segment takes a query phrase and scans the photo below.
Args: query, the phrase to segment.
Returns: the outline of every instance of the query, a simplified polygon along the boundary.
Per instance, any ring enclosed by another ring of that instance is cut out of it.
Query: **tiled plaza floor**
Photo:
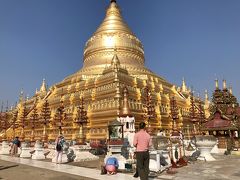
[[[40,180],[44,179],[49,180],[91,180],[95,179],[100,180],[128,180],[137,179],[132,177],[132,174],[127,174],[119,173],[116,175],[111,176],[109,175],[100,175],[100,171],[97,169],[87,168],[69,165],[67,164],[57,164],[49,162],[27,159],[20,158],[16,157],[11,157],[3,155],[0,155],[0,179],[9,180],[16,180],[14,179],[22,180],[29,179],[36,180]],[[173,175],[168,174],[164,172],[154,179],[167,180],[167,179],[180,180],[240,180],[240,156],[232,155],[228,156],[220,155],[219,156],[215,156],[217,160],[212,162],[208,162],[198,161],[187,166],[182,168],[176,169],[177,173]]]
[[[220,155],[216,156],[215,154],[216,161],[209,162],[199,161],[196,162],[191,164],[188,164],[188,166],[182,168],[176,169],[177,173],[173,175],[169,175],[165,173],[164,173],[157,178],[157,179],[161,179],[186,180],[240,180],[240,156],[232,155],[227,156],[223,155]]]
[[[101,180],[128,180],[135,179],[131,175],[127,174],[119,173],[113,176],[107,175],[100,175],[100,170],[74,166],[65,164],[57,164],[50,162],[41,161],[37,160],[27,159],[16,157],[12,157],[4,155],[0,155],[0,178],[10,180],[25,180],[29,179],[34,180],[59,180],[84,179],[88,180],[92,179]],[[43,173],[38,172],[41,167],[40,171]],[[7,161],[8,165],[4,162]],[[56,176],[51,173],[55,174],[57,172]],[[9,164],[10,161],[13,164]],[[25,165],[24,167],[21,165]]]

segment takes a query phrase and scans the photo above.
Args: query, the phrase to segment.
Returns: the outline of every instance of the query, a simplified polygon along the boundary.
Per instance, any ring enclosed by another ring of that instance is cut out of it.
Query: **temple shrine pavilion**
[[[202,129],[203,130],[208,131],[208,133],[217,137],[219,141],[218,145],[220,149],[221,148],[226,148],[228,138],[229,139],[234,139],[237,141],[236,137],[239,137],[239,133],[240,125],[239,121],[240,119],[240,108],[236,98],[232,93],[231,87],[229,90],[226,86],[226,82],[227,81],[223,80],[223,89],[221,90],[218,85],[218,80],[216,80],[216,88],[214,92],[213,93],[212,103],[210,107],[210,112],[211,114],[207,122],[203,124]]]

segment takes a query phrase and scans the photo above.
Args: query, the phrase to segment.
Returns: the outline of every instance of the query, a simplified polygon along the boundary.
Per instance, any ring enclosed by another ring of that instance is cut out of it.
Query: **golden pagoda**
[[[110,4],[106,11],[106,15],[103,21],[96,31],[86,43],[83,55],[83,66],[80,70],[47,89],[46,84],[44,80],[40,89],[34,96],[25,101],[21,96],[18,106],[11,112],[16,115],[12,117],[11,122],[15,121],[17,125],[14,135],[18,135],[30,140],[32,132],[30,117],[32,116],[33,111],[36,107],[39,116],[38,123],[35,123],[34,134],[34,139],[42,139],[43,132],[48,135],[48,140],[54,140],[58,134],[60,127],[66,139],[74,140],[78,138],[79,127],[74,123],[77,113],[77,108],[82,97],[85,103],[85,109],[87,112],[88,121],[83,129],[87,140],[99,140],[108,138],[108,124],[115,120],[121,113],[123,106],[123,91],[126,87],[128,91],[128,101],[130,110],[136,121],[136,127],[138,127],[139,122],[143,121],[144,107],[144,88],[148,87],[151,94],[151,99],[155,109],[155,117],[149,122],[149,126],[156,131],[160,129],[164,129],[168,135],[172,127],[172,120],[170,116],[170,101],[171,97],[175,97],[179,111],[179,118],[176,123],[178,128],[184,128],[186,123],[188,123],[188,118],[190,103],[190,92],[187,87],[184,79],[182,87],[177,87],[151,71],[145,67],[145,62],[143,45],[123,20],[120,9],[115,0],[111,0]],[[47,100],[50,112],[49,123],[44,127],[41,115],[42,107]],[[10,137],[14,134],[11,126],[7,131],[7,136]],[[59,116],[59,107],[62,107],[62,114]],[[62,122],[58,122],[59,118],[56,117],[61,117]]]

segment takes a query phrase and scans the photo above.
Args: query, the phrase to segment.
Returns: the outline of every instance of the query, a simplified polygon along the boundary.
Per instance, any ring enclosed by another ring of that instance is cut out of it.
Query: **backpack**
[[[56,148],[57,151],[62,151],[62,147],[60,143],[57,143]]]
[[[21,143],[18,139],[17,146],[20,147],[21,145]]]

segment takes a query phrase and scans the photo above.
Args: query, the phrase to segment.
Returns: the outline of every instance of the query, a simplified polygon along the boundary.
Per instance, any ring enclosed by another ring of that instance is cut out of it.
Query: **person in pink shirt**
[[[152,145],[151,138],[149,134],[147,133],[145,129],[146,125],[144,122],[140,122],[139,127],[140,129],[134,136],[133,144],[136,148],[137,169],[137,171],[141,180],[148,180],[149,168],[149,149]]]

